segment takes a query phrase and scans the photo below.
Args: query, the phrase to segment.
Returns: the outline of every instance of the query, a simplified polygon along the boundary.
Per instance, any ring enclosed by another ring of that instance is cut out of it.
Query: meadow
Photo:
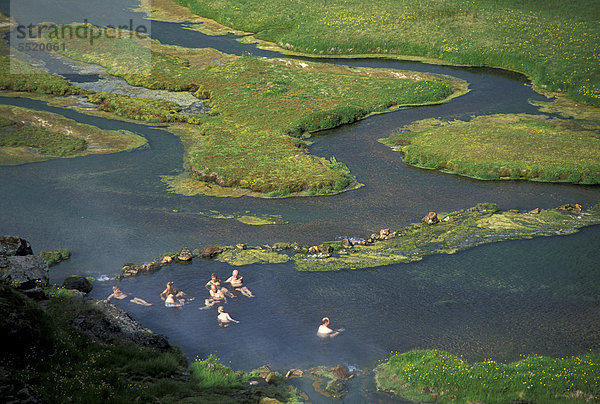
[[[575,403],[597,401],[600,394],[600,354],[591,353],[569,358],[552,358],[540,356],[531,356],[512,363],[501,363],[491,360],[470,364],[458,357],[447,352],[435,350],[417,350],[393,355],[376,369],[376,381],[379,388],[410,400],[461,403],[474,402],[497,403],[520,402],[543,403]]]
[[[329,56],[352,55],[372,55],[416,57],[464,65],[499,67],[521,72],[531,77],[535,86],[545,90],[567,93],[572,100],[600,107],[600,25],[598,21],[600,6],[595,0],[559,1],[481,0],[418,0],[385,0],[365,6],[365,0],[312,0],[300,2],[277,0],[266,2],[250,2],[243,0],[175,0],[176,3],[187,7],[194,13],[235,29],[253,33],[257,38],[274,43],[288,51]]]
[[[175,122],[191,124],[186,127],[179,126],[173,132],[181,137],[186,150],[185,166],[197,179],[227,187],[240,187],[267,194],[271,197],[281,197],[296,193],[311,195],[335,193],[354,187],[357,183],[345,165],[333,156],[326,158],[309,155],[303,137],[308,133],[353,122],[374,113],[384,112],[403,106],[442,102],[467,91],[466,83],[443,76],[412,72],[361,70],[281,59],[267,60],[246,55],[241,57],[226,55],[211,49],[187,49],[151,42],[150,69],[136,62],[147,50],[144,43],[133,39],[110,39],[102,36],[91,46],[87,41],[74,39],[67,42],[64,53],[69,58],[104,65],[111,74],[122,77],[130,84],[155,89],[191,92],[199,98],[203,98],[210,109],[209,115],[186,115],[180,112],[175,104],[160,100],[148,102],[108,93],[91,94],[88,99],[99,102],[99,108],[122,116],[153,122]]]
[[[600,142],[597,122],[554,118],[550,119],[542,115],[492,115],[476,117],[470,121],[456,121],[444,122],[435,119],[416,122],[380,142],[401,151],[405,162],[418,167],[441,170],[447,172],[484,180],[521,179],[550,182],[567,182],[579,184],[600,184]]]

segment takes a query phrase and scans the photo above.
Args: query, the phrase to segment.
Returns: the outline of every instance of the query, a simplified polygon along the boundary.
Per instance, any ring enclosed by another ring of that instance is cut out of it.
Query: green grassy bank
[[[566,235],[576,233],[580,228],[600,224],[600,204],[586,210],[577,204],[567,204],[554,209],[534,209],[529,212],[522,212],[515,210],[501,211],[497,205],[492,203],[480,203],[474,207],[449,213],[437,212],[437,222],[428,224],[423,221],[398,229],[380,229],[360,242],[351,244],[349,240],[341,240],[326,242],[316,246],[304,246],[297,243],[279,242],[272,245],[252,246],[203,246],[193,251],[197,257],[211,258],[237,266],[259,263],[282,263],[294,260],[296,270],[309,271],[325,271],[369,268],[387,265],[420,261],[426,256],[436,254],[453,254],[463,250],[494,242],[528,239],[536,237]],[[529,285],[521,284],[517,288],[506,279],[496,278],[484,281],[477,286],[483,288],[490,285],[516,290],[525,291]],[[129,266],[124,266],[122,276],[131,276],[157,270],[154,266],[139,267],[134,273],[129,273]],[[445,276],[465,276],[464,271]],[[178,253],[171,252],[164,254],[175,258]],[[445,281],[440,273],[435,276],[441,282]],[[163,256],[155,261],[160,264]],[[206,255],[205,250],[214,250]]]
[[[13,165],[46,160],[53,158],[63,158],[95,154],[104,154],[135,149],[146,144],[146,139],[138,135],[124,130],[120,131],[104,130],[94,126],[79,123],[54,113],[7,105],[0,105],[0,165]]]
[[[85,301],[65,289],[49,288],[50,299],[45,307],[33,301],[10,287],[0,283],[0,313],[3,319],[0,329],[6,338],[0,348],[0,365],[3,371],[0,381],[2,385],[26,383],[47,403],[161,403],[165,402],[188,403],[252,403],[268,397],[284,402],[300,402],[296,390],[280,382],[257,388],[249,388],[249,381],[257,379],[256,374],[233,370],[223,365],[214,357],[194,361],[189,368],[185,357],[176,347],[165,351],[148,348],[141,348],[126,342],[107,345],[94,342],[84,335],[76,332],[69,325],[69,321],[75,317],[97,309],[93,302]]]
[[[345,249],[340,241],[330,242],[335,254],[323,257],[304,252],[293,257],[298,270],[317,271],[366,268],[399,263],[408,263],[418,261],[431,254],[453,254],[459,251],[489,243],[507,240],[525,239],[542,236],[551,236],[571,234],[577,232],[579,228],[600,223],[600,204],[586,211],[566,209],[557,209],[539,210],[534,213],[511,211],[500,211],[498,205],[484,203],[468,209],[447,213],[438,213],[439,222],[435,224],[417,223],[398,230],[387,229],[388,236],[382,238],[370,237],[363,246],[359,244]]]
[[[597,402],[600,398],[600,354],[592,353],[574,357],[557,359],[539,356],[528,357],[513,363],[499,363],[492,360],[470,364],[459,358],[446,352],[434,350],[419,350],[394,355],[378,366],[376,378],[378,388],[410,400],[422,402],[466,403],[470,402],[501,403],[570,403]]]
[[[178,4],[186,6],[194,13],[215,20],[223,25],[254,33],[257,38],[276,43],[282,48],[303,53],[330,55],[376,54],[413,56],[435,59],[458,64],[495,66],[519,71],[531,76],[535,85],[548,90],[568,93],[570,98],[591,105],[600,106],[600,25],[598,19],[600,4],[593,0],[561,1],[473,0],[411,1],[384,0],[376,3],[367,3],[363,0],[348,0],[288,2],[283,0],[251,2],[242,0],[174,0]]]
[[[485,180],[512,179],[524,179],[551,182],[566,182],[582,184],[600,184],[600,140],[598,136],[600,125],[598,121],[589,121],[558,119],[550,119],[541,115],[493,115],[477,117],[468,122],[462,121],[445,122],[434,119],[415,122],[381,142],[401,151],[405,162],[409,164],[424,168],[441,170],[447,172]]]
[[[133,39],[111,39],[106,35],[97,39],[92,46],[87,41],[74,38],[66,43],[65,55],[74,59],[101,64],[112,74],[122,77],[133,85],[156,89],[191,92],[199,98],[206,98],[210,109],[210,116],[184,115],[171,105],[158,102],[146,111],[139,110],[145,103],[106,93],[94,94],[89,99],[100,101],[100,108],[123,116],[154,122],[179,122],[173,132],[181,137],[186,150],[186,166],[197,179],[227,187],[239,187],[279,197],[295,193],[310,195],[336,193],[356,186],[356,181],[344,164],[332,158],[325,159],[307,154],[305,142],[300,137],[306,133],[334,127],[361,119],[373,113],[386,112],[404,105],[418,105],[441,102],[468,91],[466,83],[449,77],[420,73],[386,70],[356,69],[282,59],[266,60],[248,56],[239,57],[223,54],[212,49],[188,49],[162,45],[154,41],[149,44]],[[151,50],[150,66],[140,66],[134,56]]]

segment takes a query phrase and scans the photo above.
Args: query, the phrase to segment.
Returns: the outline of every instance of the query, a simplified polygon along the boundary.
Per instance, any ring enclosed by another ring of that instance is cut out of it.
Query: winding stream
[[[159,128],[85,115],[71,109],[51,107],[39,101],[1,97],[0,103],[45,110],[106,129],[126,129],[148,138],[149,148],[130,152],[51,161],[1,168],[0,233],[18,235],[30,241],[36,251],[68,246],[73,254],[71,260],[51,269],[51,282],[75,273],[100,278],[115,276],[123,262],[148,262],[166,251],[242,241],[252,245],[282,241],[313,243],[344,237],[368,235],[382,227],[397,228],[419,220],[428,211],[450,211],[490,201],[506,209],[548,208],[575,201],[587,208],[600,200],[599,187],[510,181],[486,182],[405,166],[399,155],[376,140],[415,120],[432,117],[465,118],[475,114],[538,112],[527,101],[544,99],[532,90],[521,75],[496,69],[450,67],[389,60],[321,60],[355,66],[396,68],[447,74],[469,81],[471,92],[447,104],[407,109],[377,116],[314,136],[311,153],[345,162],[364,188],[329,197],[269,200],[245,198],[186,197],[168,193],[159,176],[181,173],[183,148],[178,138]],[[296,272],[291,264],[250,265],[239,269],[256,298],[238,297],[227,302],[227,311],[242,323],[230,328],[218,328],[214,310],[198,310],[207,294],[204,285],[213,271],[226,278],[233,267],[218,262],[197,260],[190,265],[172,265],[155,274],[122,282],[121,290],[154,304],[146,308],[124,300],[117,303],[148,327],[169,336],[171,343],[181,346],[190,359],[214,353],[233,368],[250,369],[266,363],[277,369],[342,363],[366,370],[391,353],[416,348],[440,348],[471,359],[517,360],[520,354],[573,355],[600,348],[600,225],[574,235],[490,244],[450,256],[431,256],[420,262],[365,270],[313,273]],[[276,53],[257,50],[227,37],[208,37],[177,24],[152,22],[152,36],[164,43],[192,47],[213,47],[236,55],[248,51],[260,56],[277,57]],[[179,310],[166,310],[158,296],[168,279],[198,299]],[[215,219],[199,213],[213,211],[225,214],[280,215],[288,222],[282,225],[250,226],[231,219]],[[99,2],[86,2],[73,9],[46,16],[45,20],[69,23],[78,15],[97,12]],[[314,336],[317,325],[323,315],[331,316],[333,325],[347,330],[327,343]],[[91,297],[106,298],[113,281],[97,281]],[[109,19],[114,13],[135,15],[119,1],[109,13],[103,2],[101,17]],[[353,384],[348,403],[364,395],[360,379]]]

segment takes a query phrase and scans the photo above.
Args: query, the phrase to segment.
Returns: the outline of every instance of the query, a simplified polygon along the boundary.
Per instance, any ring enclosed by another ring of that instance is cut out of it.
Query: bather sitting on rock
[[[233,319],[229,314],[224,311],[224,307],[219,305],[218,309],[218,313],[217,320],[220,326],[224,326],[224,327],[228,326],[230,322],[240,323],[239,322],[239,321]]]
[[[165,301],[165,307],[181,307],[184,305],[184,301],[182,300],[177,299],[175,295],[171,293],[166,296]]]
[[[231,276],[224,282],[226,283],[230,283],[232,287],[234,290],[239,291],[245,296],[250,297],[255,297],[252,293],[247,287],[243,286],[243,277],[239,275],[239,271],[237,270],[233,270],[232,272],[232,276]]]
[[[113,286],[111,295],[108,296],[106,300],[108,303],[113,298],[121,300],[127,297],[127,295],[122,292],[118,286]],[[147,302],[144,300],[137,297],[132,298],[130,302],[146,306],[151,306],[152,304]]]
[[[234,297],[233,293],[232,293],[226,288],[221,286],[222,282],[221,281],[216,273],[212,273],[211,275],[211,279],[205,284],[206,288],[210,290],[213,284],[214,285],[218,288],[218,289],[222,291],[224,295],[231,297]]]
[[[324,317],[322,320],[322,324],[318,327],[317,335],[324,338],[329,337],[334,337],[340,333],[345,330],[343,328],[336,330],[335,331],[329,327],[330,323],[330,321],[328,317]]]

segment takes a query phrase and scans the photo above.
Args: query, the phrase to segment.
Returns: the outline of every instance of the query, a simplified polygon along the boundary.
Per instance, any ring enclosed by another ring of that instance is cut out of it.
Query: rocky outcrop
[[[49,278],[48,273],[48,265],[39,257],[34,255],[30,245],[27,241],[15,236],[4,236],[0,238],[0,281],[10,285],[26,293],[39,296],[41,291],[41,287],[47,286]]]
[[[2,236],[0,239],[0,256],[22,256],[33,255],[32,249],[29,243],[25,240],[15,236]]]
[[[126,341],[142,347],[156,348],[162,350],[168,350],[170,346],[166,337],[143,327],[127,313],[118,307],[108,302],[98,301],[92,309],[83,312],[68,321],[73,328],[89,337],[93,340],[105,344],[114,344],[122,341]]]
[[[85,277],[78,275],[72,275],[64,280],[62,286],[67,289],[77,290],[87,295],[93,288],[92,283]]]
[[[176,258],[178,261],[183,262],[191,262],[193,255],[189,248],[185,247],[179,251],[179,252]]]
[[[436,212],[430,212],[421,220],[425,223],[430,225],[438,223],[439,221],[438,217]]]
[[[576,203],[577,204],[566,204],[558,207],[557,209],[560,211],[572,211],[578,213],[582,211],[582,207],[581,205]]]
[[[222,252],[221,248],[217,247],[207,247],[209,248],[205,248],[199,252],[199,256],[202,258],[209,259],[213,258],[217,255]]]

